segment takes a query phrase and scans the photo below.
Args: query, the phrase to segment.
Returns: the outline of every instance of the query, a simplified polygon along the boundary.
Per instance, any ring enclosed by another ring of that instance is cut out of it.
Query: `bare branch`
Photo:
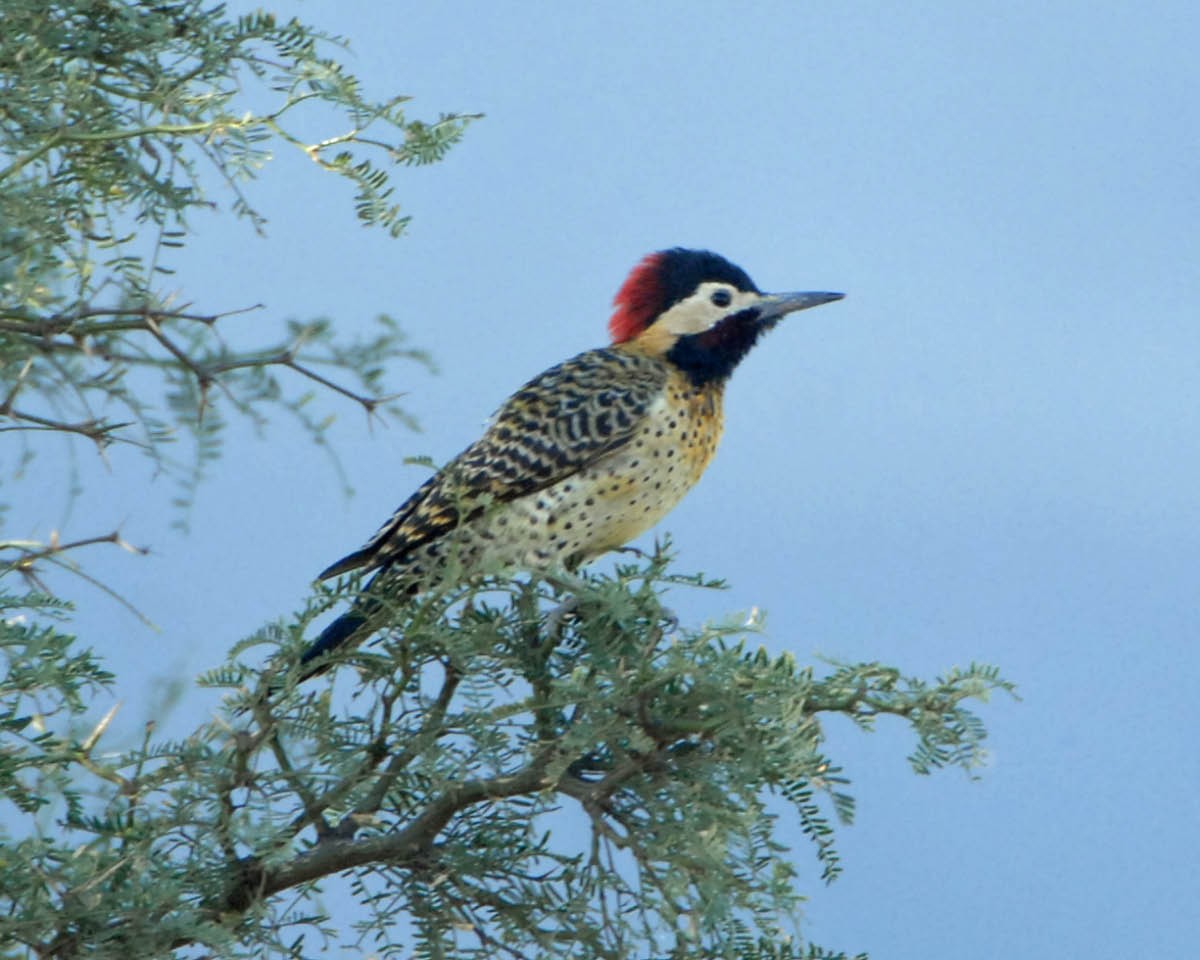
[[[49,545],[34,541],[0,540],[0,551],[8,549],[20,551],[21,555],[15,560],[9,562],[10,566],[47,593],[52,593],[40,581],[36,565],[39,561],[47,561],[82,579],[111,597],[128,610],[147,626],[157,629],[154,623],[126,598],[103,582],[87,573],[65,555],[80,548],[98,544],[112,544],[130,553],[143,556],[149,553],[149,549],[131,544],[122,537],[118,530],[107,534],[64,543],[57,543],[57,534],[53,534]]]

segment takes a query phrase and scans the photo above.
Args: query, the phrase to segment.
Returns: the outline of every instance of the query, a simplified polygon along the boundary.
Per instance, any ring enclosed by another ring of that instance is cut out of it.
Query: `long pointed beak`
[[[846,295],[838,292],[789,292],[791,293],[769,294],[764,296],[760,307],[760,318],[764,320],[776,320],[789,313],[817,306],[842,299]]]

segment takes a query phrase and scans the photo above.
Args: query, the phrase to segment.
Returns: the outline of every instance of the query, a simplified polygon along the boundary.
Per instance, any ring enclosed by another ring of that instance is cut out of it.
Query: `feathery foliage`
[[[242,314],[259,309],[253,304],[195,307],[170,287],[173,268],[186,247],[191,218],[223,208],[260,229],[264,222],[246,189],[277,148],[302,150],[318,167],[349,180],[361,221],[398,236],[407,222],[394,198],[388,167],[436,162],[461,136],[469,117],[447,114],[430,123],[408,117],[406,97],[374,100],[331,53],[343,42],[298,22],[262,12],[231,18],[223,6],[188,0],[149,3],[112,0],[3,0],[0,36],[0,383],[0,429],[21,439],[29,456],[46,435],[75,434],[103,447],[131,444],[183,478],[185,500],[204,466],[218,455],[227,409],[262,420],[271,409],[286,409],[321,440],[331,420],[308,409],[313,388],[341,393],[371,412],[393,404],[381,385],[386,364],[397,357],[422,359],[387,317],[369,341],[342,343],[325,320],[304,320],[264,338]],[[171,455],[170,442],[190,437],[191,455]],[[310,131],[334,124],[340,132],[315,137]]]
[[[755,645],[745,621],[679,629],[660,600],[665,589],[699,580],[672,575],[663,551],[653,557],[573,581],[570,613],[553,609],[560,590],[542,581],[490,580],[458,586],[396,610],[392,630],[376,645],[346,656],[359,668],[351,699],[322,684],[291,687],[306,623],[340,595],[331,592],[294,617],[249,639],[201,683],[229,690],[227,712],[180,743],[153,743],[113,756],[74,742],[59,751],[59,777],[77,783],[58,838],[42,837],[0,876],[0,889],[26,891],[20,910],[0,900],[0,934],[58,956],[85,941],[92,956],[161,956],[195,946],[222,956],[317,956],[329,949],[337,926],[320,905],[320,882],[341,873],[369,912],[358,935],[380,957],[835,957],[801,941],[795,924],[803,887],[838,874],[833,825],[853,814],[847,779],[825,751],[822,718],[833,712],[868,726],[884,714],[911,725],[918,744],[912,765],[921,772],[951,764],[972,770],[981,760],[984,731],[964,703],[1011,687],[990,668],[971,667],[929,684],[875,664],[844,664],[823,675]],[[806,869],[776,830],[784,818],[799,823],[813,844],[815,865]],[[242,656],[283,643],[274,667],[264,672]],[[105,895],[85,895],[105,876]]]
[[[57,564],[96,584],[74,558],[92,544],[136,550],[116,531],[76,538],[0,539],[0,958],[317,957],[348,941],[381,958],[618,958],[642,956],[804,960],[845,957],[806,942],[796,922],[805,888],[839,875],[835,828],[854,815],[848,780],[825,746],[824,718],[845,715],[867,731],[884,715],[912,727],[915,771],[978,765],[986,731],[966,703],[1012,687],[992,668],[972,665],[927,682],[880,664],[835,664],[819,671],[756,645],[752,620],[681,628],[662,604],[665,591],[712,584],[671,572],[665,550],[607,574],[569,578],[570,609],[559,607],[562,581],[492,579],[459,584],[397,609],[380,642],[343,656],[357,667],[298,689],[292,682],[309,624],[359,585],[319,589],[301,611],[243,641],[201,684],[227,691],[224,711],[180,740],[161,739],[149,723],[140,745],[115,750],[105,742],[113,711],[96,720],[94,699],[119,683],[71,629],[71,603],[46,591],[38,571]],[[247,186],[277,148],[294,148],[350,183],[360,220],[397,236],[407,223],[391,191],[390,168],[439,160],[471,118],[410,119],[404,97],[374,101],[336,58],[341,40],[262,12],[240,17],[195,0],[0,0],[0,418],[5,470],[14,473],[50,439],[84,437],[103,453],[131,445],[182,479],[181,504],[220,452],[227,418],[289,412],[324,444],[332,421],[313,401],[334,397],[403,416],[384,390],[394,359],[423,360],[387,317],[367,340],[347,343],[329,320],[297,320],[265,336],[240,318],[250,305],[195,306],[170,287],[194,217],[223,209],[261,229]],[[341,883],[361,908],[354,919],[329,914],[321,890]],[[780,841],[785,821],[811,841],[807,856]]]

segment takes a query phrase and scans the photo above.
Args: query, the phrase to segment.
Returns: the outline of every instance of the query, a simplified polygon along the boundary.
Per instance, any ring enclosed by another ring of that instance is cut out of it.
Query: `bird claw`
[[[557,605],[546,614],[545,621],[545,633],[556,642],[561,639],[566,619],[575,615],[580,605],[580,601],[577,595],[572,595]]]

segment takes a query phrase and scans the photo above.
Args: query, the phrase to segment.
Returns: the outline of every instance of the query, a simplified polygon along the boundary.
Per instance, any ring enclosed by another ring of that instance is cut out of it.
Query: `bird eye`
[[[732,300],[732,293],[727,289],[721,288],[712,293],[710,299],[711,303],[719,307],[726,307],[730,305]]]

